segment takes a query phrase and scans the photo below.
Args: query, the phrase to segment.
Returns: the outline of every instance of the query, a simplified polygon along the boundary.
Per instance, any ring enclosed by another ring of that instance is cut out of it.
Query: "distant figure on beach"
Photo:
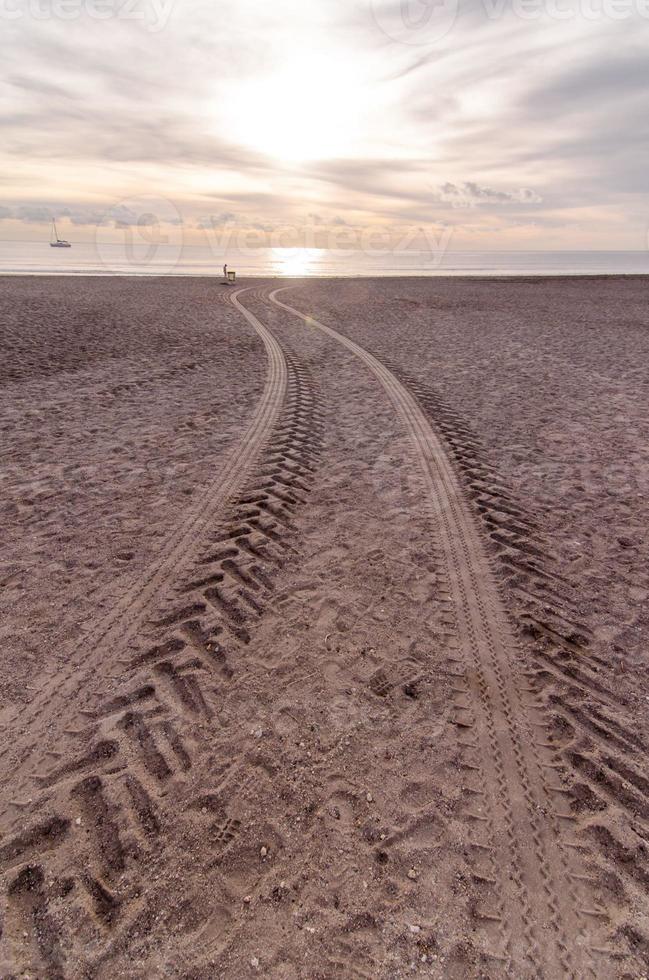
[[[224,280],[227,280],[227,264],[224,264],[223,269],[223,274]]]

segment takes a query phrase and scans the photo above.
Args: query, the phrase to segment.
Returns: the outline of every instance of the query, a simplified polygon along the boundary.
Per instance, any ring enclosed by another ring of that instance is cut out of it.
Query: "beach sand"
[[[209,279],[4,277],[0,294],[1,555],[0,588],[0,977],[119,977],[643,977],[649,970],[649,692],[647,660],[649,577],[649,315],[643,278],[256,280],[231,289]]]

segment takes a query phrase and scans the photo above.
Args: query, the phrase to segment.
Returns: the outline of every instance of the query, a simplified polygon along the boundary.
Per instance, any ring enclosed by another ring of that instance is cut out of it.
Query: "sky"
[[[87,242],[130,224],[163,226],[190,243],[213,242],[226,233],[253,244],[347,247],[358,241],[415,247],[427,238],[460,249],[646,249],[648,218],[649,0],[238,0],[230,5],[216,0],[0,0],[2,55],[0,66],[0,239],[42,239],[56,216],[60,235]]]

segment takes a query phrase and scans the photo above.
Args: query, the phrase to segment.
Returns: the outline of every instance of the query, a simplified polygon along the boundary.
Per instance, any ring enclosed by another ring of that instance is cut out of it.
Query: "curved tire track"
[[[152,601],[185,566],[193,556],[196,543],[215,514],[239,489],[278,419],[287,388],[288,371],[286,361],[280,344],[262,323],[239,303],[238,296],[246,290],[242,288],[228,298],[263,341],[268,361],[267,377],[264,390],[247,430],[225,459],[213,481],[206,487],[186,513],[183,519],[168,538],[146,573],[131,580],[126,589],[105,615],[98,619],[70,650],[65,667],[58,676],[55,683],[41,687],[27,707],[17,709],[7,722],[5,731],[15,722],[33,738],[33,744],[23,748],[17,760],[18,765],[24,763],[38,743],[33,726],[46,709],[50,714],[57,699],[71,700],[83,690],[89,672],[93,670],[101,652],[114,643],[125,644],[137,631]],[[15,742],[8,740],[6,746],[0,753],[0,758],[7,756],[15,747]]]
[[[458,644],[467,657],[467,683],[473,707],[473,719],[462,726],[470,732],[470,742],[463,743],[475,756],[467,767],[481,772],[484,783],[478,791],[491,817],[479,812],[471,817],[493,828],[493,840],[475,846],[491,851],[498,874],[491,911],[475,916],[497,922],[501,942],[494,954],[520,977],[582,977],[595,975],[585,935],[587,928],[570,880],[556,800],[550,795],[534,727],[536,705],[526,704],[516,676],[516,643],[471,512],[442,445],[414,397],[380,361],[350,339],[276,298],[285,287],[269,294],[271,303],[328,335],[360,359],[381,384],[408,433],[423,476],[447,566],[449,587],[456,606]]]
[[[36,822],[25,825],[26,804],[13,836],[3,839],[0,849],[1,921],[7,923],[5,946],[0,929],[0,956],[39,976],[110,975],[114,959],[126,955],[140,922],[162,917],[169,903],[164,884],[173,875],[175,905],[182,908],[176,928],[191,907],[191,921],[204,921],[205,900],[194,890],[195,876],[214,869],[230,846],[246,849],[247,824],[238,818],[241,794],[253,777],[245,770],[246,741],[223,740],[221,705],[251,685],[245,650],[265,615],[283,616],[272,603],[278,573],[289,560],[294,568],[297,557],[295,516],[308,501],[319,462],[324,430],[317,391],[309,370],[287,345],[282,357],[289,375],[278,418],[241,484],[173,585],[172,595],[151,611],[139,653],[123,666],[119,684],[89,699],[91,683],[85,685],[89,726],[76,734],[85,739],[30,779],[39,787],[29,803]],[[195,846],[193,864],[183,864],[188,840]],[[77,813],[85,826],[81,838],[73,838]],[[82,930],[97,930],[98,941],[88,944]],[[210,879],[216,893],[228,876]],[[214,949],[220,948],[222,933],[214,930]],[[44,932],[42,923],[52,918],[52,928]]]

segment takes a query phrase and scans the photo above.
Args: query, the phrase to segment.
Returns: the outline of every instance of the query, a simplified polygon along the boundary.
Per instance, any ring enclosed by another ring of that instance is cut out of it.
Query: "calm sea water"
[[[227,254],[215,252],[208,247],[158,245],[153,248],[128,249],[122,244],[73,244],[72,249],[51,249],[47,243],[0,241],[0,273],[20,274],[115,275],[220,275],[224,260],[239,275],[255,276],[470,275],[497,276],[504,275],[649,274],[649,251],[448,251],[442,256],[415,250],[370,253],[329,249],[260,248],[243,251],[229,250]]]

